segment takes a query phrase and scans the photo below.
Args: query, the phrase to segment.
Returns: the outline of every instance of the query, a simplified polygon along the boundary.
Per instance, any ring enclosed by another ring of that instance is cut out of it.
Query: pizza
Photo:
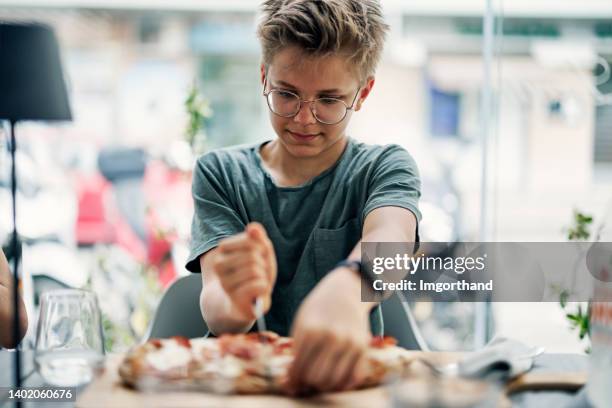
[[[223,335],[218,338],[201,338],[189,339],[177,336],[166,339],[152,339],[131,349],[126,355],[119,367],[119,375],[124,384],[135,389],[158,388],[173,390],[199,390],[220,393],[243,394],[286,394],[289,367],[293,360],[293,346],[291,338],[280,336],[272,332],[260,332],[255,333]],[[366,379],[355,388],[363,388],[380,385],[390,378],[406,375],[412,358],[409,351],[396,345],[395,339],[386,336],[373,338],[366,353],[367,371]]]

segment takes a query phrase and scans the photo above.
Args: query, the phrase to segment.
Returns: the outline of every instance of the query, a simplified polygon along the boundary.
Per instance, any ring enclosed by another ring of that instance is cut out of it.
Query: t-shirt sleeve
[[[416,240],[419,241],[418,224],[422,218],[418,206],[418,201],[421,195],[421,182],[417,166],[414,160],[406,150],[397,145],[388,145],[377,158],[368,179],[368,194],[362,215],[362,226],[367,215],[374,209],[387,206],[392,206],[404,208],[412,212],[417,220],[417,227]]]
[[[235,209],[231,198],[232,194],[231,177],[224,165],[223,160],[217,155],[210,153],[201,157],[197,162],[193,173],[192,192],[194,203],[194,212],[191,229],[190,253],[186,265],[186,269],[192,272],[201,272],[199,259],[202,254],[216,247],[221,239],[243,232],[246,224]]]

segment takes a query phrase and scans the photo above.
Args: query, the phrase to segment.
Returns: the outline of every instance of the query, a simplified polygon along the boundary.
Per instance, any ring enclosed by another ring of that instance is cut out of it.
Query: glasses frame
[[[287,115],[282,115],[274,111],[272,108],[269,95],[275,91],[280,92],[280,89],[276,88],[272,88],[266,92],[267,82],[267,71],[264,78],[263,91],[263,95],[266,99],[268,107],[272,113],[280,117],[287,118],[293,118],[301,111],[303,103],[310,103],[309,107],[312,114],[316,121],[325,125],[335,125],[342,122],[346,117],[349,110],[353,110],[358,96],[361,89],[361,85],[359,86],[350,106],[347,105],[346,102],[340,99],[328,97],[309,100],[302,99],[299,95],[294,92],[287,90],[282,91],[290,94],[294,96],[298,99],[298,103],[296,111],[294,113]],[[341,119],[335,122],[326,122],[319,119],[313,107],[314,103],[320,100],[333,100],[342,103],[345,107],[345,112]]]

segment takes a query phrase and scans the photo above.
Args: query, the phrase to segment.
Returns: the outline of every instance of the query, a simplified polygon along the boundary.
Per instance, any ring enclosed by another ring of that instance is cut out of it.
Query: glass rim
[[[41,294],[41,299],[46,298],[56,297],[63,296],[79,297],[84,296],[97,296],[94,292],[87,289],[67,288],[65,289],[55,289],[46,291]]]

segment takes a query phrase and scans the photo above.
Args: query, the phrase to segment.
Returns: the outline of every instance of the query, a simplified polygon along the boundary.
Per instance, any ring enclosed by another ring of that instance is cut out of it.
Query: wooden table
[[[336,407],[342,406],[358,408],[388,406],[390,401],[388,388],[380,387],[355,391],[328,394],[306,399],[297,399],[278,396],[229,396],[190,392],[156,393],[143,393],[125,388],[120,384],[117,369],[122,357],[121,355],[112,355],[107,358],[106,369],[103,375],[95,381],[79,395],[76,406],[84,408],[97,407],[170,407],[174,408],[178,406],[187,408],[191,407],[206,408],[211,407],[260,408],[281,408]],[[516,382],[510,384],[510,389],[518,390],[523,389],[544,388],[555,379],[568,390],[576,390],[586,381],[586,371],[566,371],[562,373],[530,372],[518,378]],[[435,363],[440,364],[456,361],[461,357],[461,353],[429,353],[414,351],[415,357],[424,357]],[[511,406],[509,400],[505,398],[500,402],[500,406]]]

